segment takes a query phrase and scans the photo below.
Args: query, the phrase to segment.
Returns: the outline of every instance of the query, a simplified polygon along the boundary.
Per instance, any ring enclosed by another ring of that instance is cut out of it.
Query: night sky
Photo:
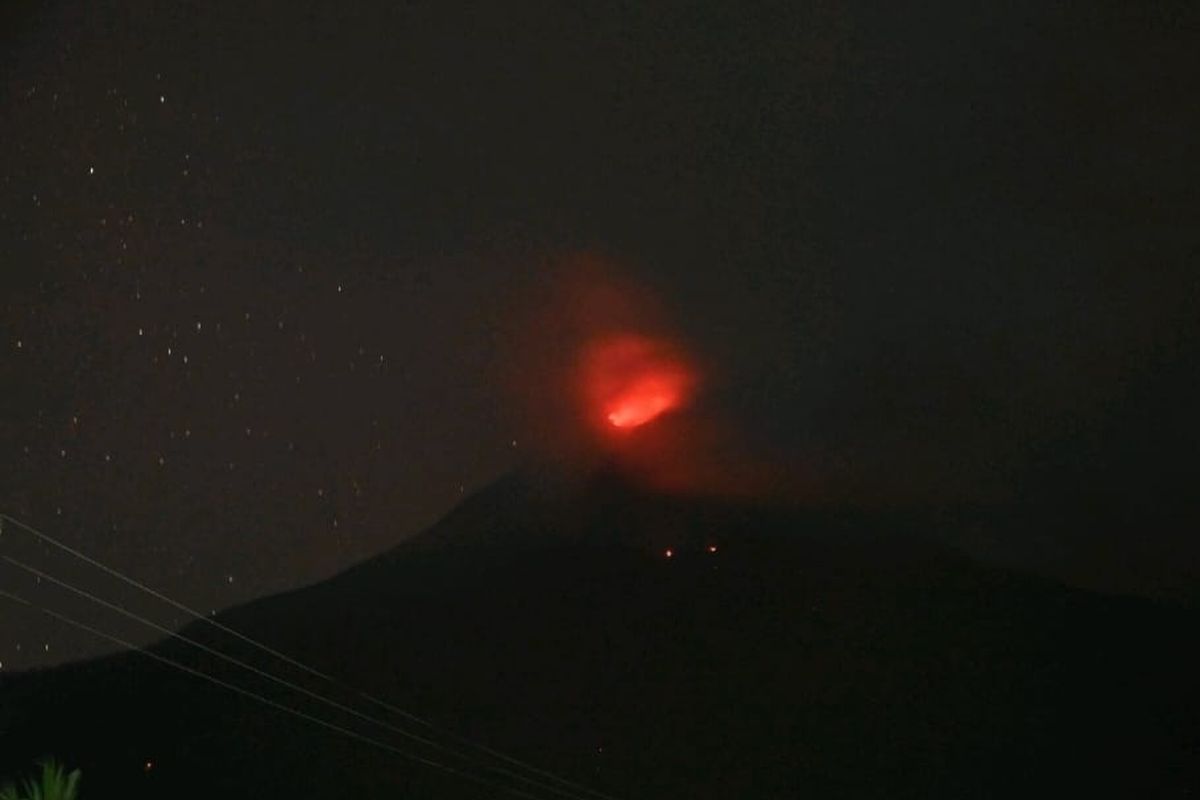
[[[1092,587],[1195,602],[1200,578],[1192,463],[1200,444],[1198,281],[1200,18],[1192,3],[925,3],[915,10],[891,3],[156,3],[5,3],[0,104],[0,509],[205,611],[323,578],[420,530],[494,477],[555,450],[572,413],[560,379],[590,323],[670,336],[705,377],[688,412],[706,458],[773,498],[903,509],[942,520],[944,536],[978,554]],[[0,613],[0,665],[15,669],[95,652],[95,644],[6,607]],[[66,565],[7,526],[0,544],[15,557],[65,571]]]

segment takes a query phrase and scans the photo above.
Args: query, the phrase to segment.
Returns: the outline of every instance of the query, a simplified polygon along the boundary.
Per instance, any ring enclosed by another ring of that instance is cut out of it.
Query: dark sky
[[[807,3],[9,3],[3,12],[3,82],[0,86],[0,508],[203,609],[217,608],[328,575],[428,525],[462,496],[529,457],[530,421],[504,397],[515,370],[529,365],[514,343],[539,336],[537,308],[586,253],[645,296],[710,373],[695,413],[718,416],[750,457],[808,476],[818,501],[932,509],[977,552],[1106,589],[1194,599],[1200,550],[1191,525],[1197,445],[1197,221],[1200,217],[1198,15],[1192,3],[891,4]],[[0,663],[7,668],[79,654],[74,635],[0,625]],[[5,551],[62,566],[6,530]]]

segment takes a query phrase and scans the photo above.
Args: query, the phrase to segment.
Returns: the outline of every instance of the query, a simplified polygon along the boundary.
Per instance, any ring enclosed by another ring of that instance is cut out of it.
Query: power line
[[[257,701],[263,704],[354,739],[439,770],[487,787],[494,788],[531,800],[541,800],[536,796],[520,790],[490,781],[448,765],[409,752],[277,702],[244,688],[212,676],[202,671],[177,662],[146,649],[139,649],[136,645],[6,591],[0,588],[0,596],[42,612],[53,618],[176,669]]]
[[[7,514],[0,512],[0,517],[10,522],[44,542],[53,546],[160,600],[196,619],[203,620],[222,631],[258,648],[298,668],[329,681],[333,678],[285,655],[232,629],[130,577],[43,533]]]
[[[360,697],[395,714],[427,727],[440,733],[451,740],[476,749],[500,759],[519,766],[569,787],[574,787],[592,796],[606,800],[617,800],[611,796],[559,777],[547,771],[521,761],[481,744],[471,742],[448,731],[439,731],[426,721],[388,703],[363,692],[359,692]]]
[[[0,555],[0,559],[26,572],[162,633],[171,638],[181,641],[234,665],[331,707],[411,740],[470,762],[472,758],[457,750],[430,739],[400,728],[376,717],[371,716],[265,671],[185,635],[177,632],[139,615],[117,604],[110,602],[72,584],[6,555]],[[581,795],[552,786],[504,768],[478,762],[481,767],[564,797],[581,800]]]
[[[167,604],[194,619],[209,625],[280,660],[319,678],[330,684],[352,692],[375,705],[466,747],[475,749],[579,793],[603,800],[618,800],[613,796],[590,788],[478,743],[439,728],[431,722],[360,690],[356,690],[333,677],[282,653],[172,598],[5,513],[0,512],[0,522],[8,521],[40,540]],[[307,691],[241,663],[218,652],[217,655],[311,696],[317,696]],[[332,701],[321,700],[391,730],[399,730],[385,722],[369,717]],[[500,767],[484,767],[535,785],[536,781],[515,774]],[[170,635],[189,641],[186,637],[147,622]],[[429,741],[407,731],[401,734],[423,742]],[[562,790],[543,786],[551,791],[568,796]],[[432,744],[437,748],[463,756],[440,745]],[[114,609],[130,614],[119,607]],[[4,527],[0,524],[0,535]]]

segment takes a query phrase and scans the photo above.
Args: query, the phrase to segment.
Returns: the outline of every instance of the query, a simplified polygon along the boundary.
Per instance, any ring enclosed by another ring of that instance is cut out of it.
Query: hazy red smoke
[[[579,356],[578,378],[583,412],[593,425],[600,425],[602,432],[621,434],[652,423],[665,414],[686,406],[697,381],[697,375],[678,346],[664,339],[636,332],[601,335],[585,344]]]
[[[515,317],[511,353],[497,365],[521,420],[526,445],[536,449],[542,457],[585,468],[601,461],[613,462],[658,489],[711,494],[758,494],[769,491],[776,477],[742,447],[733,421],[718,419],[703,402],[712,371],[675,328],[663,303],[646,289],[630,281],[612,261],[592,254],[577,254],[560,259],[554,279],[533,292]]]

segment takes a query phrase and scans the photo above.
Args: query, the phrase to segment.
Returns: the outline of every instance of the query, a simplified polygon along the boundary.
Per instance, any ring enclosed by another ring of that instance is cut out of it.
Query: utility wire
[[[480,777],[448,765],[409,752],[277,702],[256,693],[160,655],[149,650],[139,648],[130,642],[102,631],[4,590],[0,589],[0,596],[23,605],[40,611],[55,619],[193,676],[197,677],[266,705],[346,736],[436,769],[490,788],[494,788],[531,800],[541,800],[537,796]]]
[[[394,714],[424,727],[465,747],[473,748],[581,794],[604,800],[618,800],[613,796],[590,788],[483,745],[441,729],[429,721],[346,684],[331,676],[282,653],[170,597],[7,514],[0,511],[0,522],[7,521],[40,540],[167,604],[194,619],[209,625],[280,660],[319,678],[332,685],[354,692],[365,700]],[[396,730],[386,723],[363,715],[331,701],[323,700],[384,727]],[[173,636],[190,640],[152,623],[147,623]],[[487,767],[517,778],[513,773],[498,767]],[[405,731],[402,735],[422,741],[429,741]],[[265,674],[240,662],[233,661],[246,669]],[[291,684],[286,684],[306,694],[316,696]],[[266,675],[277,682],[287,683],[280,679]],[[233,659],[217,652],[216,654],[228,660]],[[529,778],[519,778],[529,783]],[[114,608],[128,614],[124,609]],[[564,795],[561,790],[552,790]],[[0,535],[4,527],[0,524]],[[447,749],[435,744],[440,749]]]
[[[300,693],[326,705],[404,737],[469,762],[473,761],[471,756],[433,740],[398,727],[376,717],[371,716],[258,668],[185,635],[174,631],[58,578],[6,555],[0,555],[0,559],[42,580],[47,581],[72,593],[158,631],[171,638],[184,642],[225,661],[284,687]],[[476,762],[479,766],[555,794],[575,800],[581,800],[582,796],[525,776],[502,767]]]
[[[331,682],[331,677],[289,657],[284,654],[250,638],[229,627],[218,622],[201,613],[102,563],[5,513],[0,513],[0,517],[12,523],[45,543],[49,544],[79,559],[181,611],[196,619],[203,620],[222,631],[258,648],[296,667]]]

